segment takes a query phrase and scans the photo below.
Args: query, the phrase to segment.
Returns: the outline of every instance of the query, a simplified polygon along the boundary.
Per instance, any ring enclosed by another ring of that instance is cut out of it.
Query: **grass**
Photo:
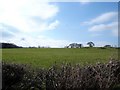
[[[83,90],[87,90],[90,88],[92,88],[96,90],[106,89],[111,90],[118,90],[120,89],[119,84],[120,86],[120,61],[116,61],[118,60],[118,49],[112,48],[103,49],[99,48],[82,48],[78,49],[58,48],[60,49],[54,48],[21,48],[15,49],[3,49],[2,52],[2,59],[3,61],[2,65],[3,89],[8,90],[34,90],[32,89],[39,90],[62,90],[66,89],[73,90],[78,89]],[[101,62],[107,64],[99,64],[101,63],[96,64],[96,62]],[[60,64],[64,62],[66,62],[65,64],[58,66]],[[82,65],[76,65],[74,64],[78,64],[79,62]],[[32,66],[32,67],[27,66],[26,64],[28,64]],[[109,59],[113,58],[117,60],[115,60]],[[69,62],[73,64],[74,68]],[[44,68],[37,68],[39,67],[46,67]],[[88,63],[89,65],[84,66]],[[55,63],[56,61],[57,65],[53,63]],[[10,64],[14,62],[15,64]],[[89,64],[93,64],[95,65],[91,65]],[[16,63],[20,63],[18,64],[17,65]],[[80,66],[83,65],[84,67]],[[26,65],[21,65],[24,64]]]
[[[83,65],[90,64],[95,64],[97,62],[107,62],[111,57],[117,59],[118,53],[117,55],[118,51],[118,50],[114,48],[101,49],[99,48],[83,48],[77,49],[79,48],[69,48],[71,49],[65,48],[19,48],[15,49],[3,49],[2,52],[2,60],[6,62],[15,63],[29,64],[34,67],[49,67],[55,63],[59,64],[65,62],[69,63],[69,62],[73,64],[79,63]]]

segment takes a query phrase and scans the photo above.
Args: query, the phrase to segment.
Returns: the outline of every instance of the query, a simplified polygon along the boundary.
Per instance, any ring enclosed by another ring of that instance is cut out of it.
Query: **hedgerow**
[[[82,67],[79,64],[74,66],[69,63],[68,64],[56,65],[56,64],[51,67],[48,69],[39,69],[41,68],[36,69],[32,69],[29,67],[25,65],[16,64],[12,64],[3,62],[2,65],[2,79],[3,90],[87,90],[91,89],[96,90],[115,90],[120,89],[120,61],[118,60],[110,60],[109,62],[105,64],[101,63],[97,63],[96,65],[89,65]]]

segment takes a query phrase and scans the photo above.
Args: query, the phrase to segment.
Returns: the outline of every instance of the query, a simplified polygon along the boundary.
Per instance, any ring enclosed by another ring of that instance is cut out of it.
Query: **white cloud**
[[[110,24],[109,25],[109,26],[111,29],[114,36],[118,36],[118,22],[114,22]]]
[[[63,47],[69,44],[70,42],[66,40],[61,40],[55,39],[45,36],[39,35],[41,36],[33,36],[35,37],[28,35],[16,35],[15,37],[7,39],[4,38],[2,41],[3,42],[9,42],[17,44],[17,45],[26,47],[31,46],[36,46],[36,47],[40,46],[44,46],[49,47],[47,46],[57,48]]]
[[[33,28],[31,31],[37,31],[41,32],[47,30],[53,30],[57,28],[60,23],[58,20],[56,20],[50,23],[46,22],[39,23],[41,24],[34,23],[34,21],[31,21],[31,28]],[[29,32],[30,32],[30,31],[29,31]]]
[[[21,46],[39,46],[37,45],[44,46],[57,47],[64,46],[67,41],[63,40],[60,40],[52,39],[48,37],[44,36],[44,38],[40,36],[41,37],[36,36],[41,32],[47,30],[53,30],[57,28],[60,23],[59,20],[55,19],[55,17],[59,11],[59,10],[58,6],[54,3],[45,2],[42,0],[6,0],[0,0],[0,33],[4,34],[3,35],[3,37],[1,41],[6,42],[11,42]],[[37,32],[37,35],[36,34]]]
[[[51,23],[48,27],[48,29],[52,30],[56,28],[59,24],[59,21],[57,19],[55,22]]]
[[[6,24],[13,27],[17,28],[23,32],[38,31],[42,31],[44,30],[40,28],[40,25],[37,25],[40,23],[33,21],[35,22],[32,22],[33,20],[32,16],[33,17],[38,17],[42,20],[43,24],[48,24],[47,20],[54,17],[59,11],[58,7],[56,5],[48,3],[49,2],[42,2],[38,0],[16,0],[18,1],[14,0],[0,0],[0,23]],[[56,28],[49,28],[51,29],[55,29]],[[56,21],[57,20],[53,21],[56,22]],[[51,23],[52,22],[48,23],[51,24]],[[41,22],[40,20],[39,22]],[[49,27],[49,25],[47,26]],[[54,25],[52,26],[54,27]]]
[[[100,25],[95,25],[90,28],[89,31],[93,31],[91,32],[97,31],[101,31],[108,30],[109,26],[108,28],[108,25],[102,24],[98,24]]]
[[[108,22],[114,19],[117,20],[118,14],[117,12],[106,12],[108,13],[101,14],[101,15],[97,17],[92,19],[93,20],[83,22],[83,24],[87,24],[90,25],[103,23]]]
[[[45,23],[40,23],[42,24],[38,27],[42,30],[40,31],[48,30],[52,30],[56,29],[59,24],[59,21],[57,19],[56,21],[49,23],[51,24]]]
[[[89,25],[89,27],[88,31],[93,32],[102,32],[107,30],[111,31],[111,32],[114,36],[118,36],[118,22],[117,21],[118,17],[118,13],[116,12],[106,12],[108,13],[104,13],[98,16],[97,17],[92,19],[88,21],[83,22],[84,25]],[[96,34],[91,36],[97,36],[95,35],[99,33],[94,33]]]
[[[113,34],[113,35],[118,36],[118,22],[113,22],[109,24],[100,24],[92,26],[89,30],[89,31],[94,32],[103,31],[107,30],[111,30]]]

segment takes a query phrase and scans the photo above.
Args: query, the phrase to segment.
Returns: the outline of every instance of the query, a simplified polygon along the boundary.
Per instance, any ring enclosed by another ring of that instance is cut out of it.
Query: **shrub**
[[[21,82],[22,79],[25,72],[22,66],[21,66],[17,64],[12,64],[2,63],[2,84],[3,90],[12,90],[10,89],[14,90],[13,88],[13,84],[14,85],[18,83]]]
[[[77,90],[75,89],[82,90],[87,90],[91,89],[96,90],[107,90],[105,89],[111,90],[120,89],[120,61],[115,60],[111,60],[109,63],[105,64],[97,63],[96,65],[92,65],[81,67],[80,65],[76,65],[74,66],[69,63],[70,64],[63,64],[59,66],[57,65],[55,65],[48,69],[40,69],[32,70],[34,69],[29,69],[28,66],[13,64],[11,64],[3,63],[3,90],[42,90]]]
[[[106,49],[106,47],[98,47],[101,49]]]

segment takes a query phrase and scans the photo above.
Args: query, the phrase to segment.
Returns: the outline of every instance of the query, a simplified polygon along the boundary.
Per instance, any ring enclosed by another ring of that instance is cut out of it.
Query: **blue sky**
[[[107,44],[116,45],[118,45],[118,3],[116,2],[89,2],[85,3],[79,2],[52,2],[50,3],[46,2],[42,2],[42,3],[37,0],[21,0],[19,1],[11,0],[7,5],[5,1],[0,1],[0,13],[1,11],[0,18],[0,31],[2,34],[2,42],[11,42],[21,46],[42,46],[59,47],[63,47],[70,44],[71,43],[82,43],[86,47],[86,43],[90,41],[94,42],[96,46],[103,46]]]

